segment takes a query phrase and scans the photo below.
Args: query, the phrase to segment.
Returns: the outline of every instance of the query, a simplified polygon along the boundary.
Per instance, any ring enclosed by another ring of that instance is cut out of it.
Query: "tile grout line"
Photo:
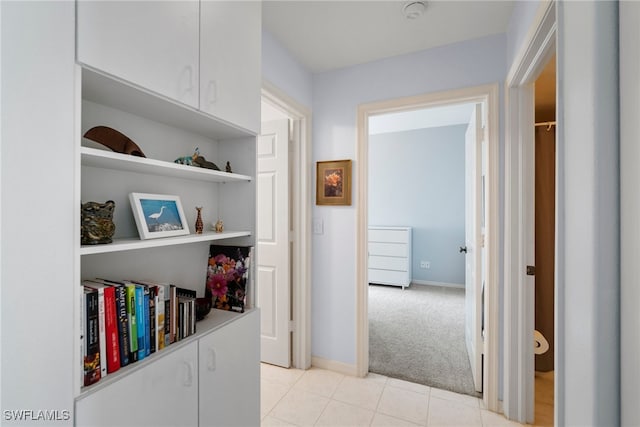
[[[429,386],[427,404],[427,414],[425,422],[425,426],[428,427],[429,425],[429,420],[430,412],[431,408],[430,407],[432,395],[432,390],[433,388]]]

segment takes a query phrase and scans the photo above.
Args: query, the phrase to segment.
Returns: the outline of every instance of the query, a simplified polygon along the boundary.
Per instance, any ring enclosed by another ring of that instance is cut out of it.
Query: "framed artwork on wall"
[[[351,160],[336,160],[334,161],[317,161],[316,205],[351,205]]]
[[[179,196],[140,193],[130,193],[130,201],[136,224],[141,240],[156,238],[177,236],[190,234],[189,230],[180,200]]]

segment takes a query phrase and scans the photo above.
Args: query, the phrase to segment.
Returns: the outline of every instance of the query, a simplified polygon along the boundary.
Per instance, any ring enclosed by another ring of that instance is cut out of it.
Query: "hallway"
[[[483,402],[476,398],[370,373],[366,378],[356,378],[317,368],[305,371],[296,369],[285,369],[262,363],[261,370],[261,426],[446,426],[517,426],[522,425],[506,420],[503,416],[483,409]]]

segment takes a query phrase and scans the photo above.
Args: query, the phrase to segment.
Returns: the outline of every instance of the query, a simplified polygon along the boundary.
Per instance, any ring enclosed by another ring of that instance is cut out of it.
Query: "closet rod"
[[[556,125],[556,121],[551,121],[547,122],[535,123],[535,126],[546,126],[548,127]]]

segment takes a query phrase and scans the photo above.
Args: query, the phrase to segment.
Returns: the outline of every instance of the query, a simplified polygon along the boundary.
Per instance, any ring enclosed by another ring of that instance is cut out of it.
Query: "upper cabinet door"
[[[77,13],[78,36],[77,45],[77,58],[79,62],[95,68],[187,105],[198,108],[199,100],[198,86],[199,78],[198,60],[199,56],[199,2],[186,0],[176,1],[96,1],[82,0],[78,2]]]
[[[259,1],[202,1],[201,6],[200,75],[200,110],[259,134],[260,124],[261,58],[261,5]]]

